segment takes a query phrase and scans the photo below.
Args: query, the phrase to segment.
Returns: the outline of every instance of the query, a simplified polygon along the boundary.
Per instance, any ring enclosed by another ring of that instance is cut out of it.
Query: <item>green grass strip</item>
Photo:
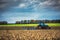
[[[20,27],[24,26],[28,27],[31,26],[36,27],[40,24],[8,24],[6,25],[0,25],[1,26],[13,27],[16,26]],[[55,27],[60,26],[60,23],[46,23],[47,25],[51,27]]]

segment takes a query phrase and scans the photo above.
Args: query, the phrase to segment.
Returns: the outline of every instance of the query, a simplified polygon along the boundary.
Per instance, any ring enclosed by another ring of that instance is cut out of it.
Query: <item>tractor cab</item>
[[[36,27],[39,29],[50,29],[50,27],[46,24],[43,22],[39,22],[39,25]]]

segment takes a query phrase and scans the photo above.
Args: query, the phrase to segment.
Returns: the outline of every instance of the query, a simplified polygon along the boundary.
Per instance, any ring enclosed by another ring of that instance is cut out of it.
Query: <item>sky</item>
[[[10,23],[13,23],[17,21],[26,20],[33,20],[31,19],[38,20],[56,20],[60,19],[60,0],[0,0],[0,21],[6,21]]]

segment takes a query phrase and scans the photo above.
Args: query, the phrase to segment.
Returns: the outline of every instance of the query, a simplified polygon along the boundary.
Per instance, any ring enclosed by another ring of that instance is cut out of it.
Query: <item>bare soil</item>
[[[0,26],[0,30],[37,30],[36,27],[23,27],[13,26],[15,27],[10,26],[6,27],[8,26]],[[60,26],[56,26],[58,27],[51,27],[51,29],[57,29],[58,30],[59,29],[60,31]]]
[[[52,29],[48,30],[47,28],[47,30],[43,29],[44,30],[40,29],[42,30],[0,30],[0,40],[60,40],[60,30],[56,30]]]

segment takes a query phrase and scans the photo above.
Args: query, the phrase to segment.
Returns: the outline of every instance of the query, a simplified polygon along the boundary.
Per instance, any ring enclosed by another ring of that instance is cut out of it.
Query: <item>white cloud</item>
[[[21,8],[23,8],[27,5],[23,3],[21,3],[21,5],[20,3],[18,7]]]

